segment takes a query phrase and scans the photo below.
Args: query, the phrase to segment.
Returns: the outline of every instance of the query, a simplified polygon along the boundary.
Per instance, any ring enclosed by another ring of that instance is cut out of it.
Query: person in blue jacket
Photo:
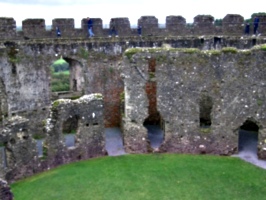
[[[88,16],[87,21],[88,29],[88,33],[89,37],[93,37],[94,35],[93,30],[92,32],[93,23],[92,18],[91,20]]]
[[[250,24],[247,22],[245,25],[245,35],[249,35],[250,33]]]
[[[61,37],[61,32],[59,28],[60,27],[56,27],[56,33],[57,37]]]
[[[254,34],[257,34],[258,33],[259,19],[260,18],[256,17],[254,19]]]
[[[142,26],[140,25],[138,25],[137,29],[139,37],[140,36],[142,35]]]

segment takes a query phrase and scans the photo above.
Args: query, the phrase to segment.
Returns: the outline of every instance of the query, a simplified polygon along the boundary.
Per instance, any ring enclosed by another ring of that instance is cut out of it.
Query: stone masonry
[[[200,51],[196,49],[159,49],[130,49],[125,52],[123,73],[125,85],[125,116],[123,121],[124,139],[124,144],[127,152],[134,153],[147,152],[147,132],[143,125],[144,119],[148,117],[148,101],[145,89],[145,84],[150,80],[150,75],[148,72],[150,59],[156,59],[156,72],[155,74],[157,86],[157,108],[161,115],[165,123],[164,125],[165,137],[164,141],[160,148],[160,152],[195,153],[205,153],[226,155],[230,155],[237,152],[238,144],[238,128],[247,120],[251,120],[259,126],[258,156],[264,160],[266,157],[266,118],[264,110],[266,105],[265,82],[265,50],[257,49],[239,51],[231,48],[225,48],[220,51]],[[207,134],[200,126],[200,106],[199,104],[202,94],[212,99],[212,105],[211,118],[212,124]]]
[[[160,27],[155,16],[142,16],[138,22],[143,25],[143,36],[139,37],[135,29],[130,27],[129,18],[114,18],[117,24],[117,29],[121,34],[119,38],[107,38],[109,30],[102,27],[102,20],[95,17],[95,33],[98,37],[87,39],[86,19],[82,19],[82,28],[75,29],[73,19],[54,19],[52,30],[46,31],[44,19],[28,19],[23,22],[22,31],[15,32],[15,21],[11,18],[0,18],[0,147],[0,178],[10,182],[70,162],[106,155],[104,147],[105,142],[103,133],[105,127],[120,127],[123,133],[123,142],[127,153],[144,153],[152,151],[144,124],[146,119],[153,120],[149,115],[153,112],[164,132],[164,141],[156,151],[161,152],[192,153],[205,153],[223,155],[230,155],[238,152],[238,129],[248,120],[259,126],[258,141],[258,157],[266,160],[265,104],[266,100],[265,85],[265,38],[263,34],[265,17],[260,16],[261,37],[242,36],[240,25],[243,19],[240,15],[227,15],[223,20],[223,26],[218,28],[213,25],[214,17],[206,15],[195,17],[194,25],[188,28],[185,19],[180,16],[168,16],[165,29]],[[60,57],[64,58],[70,65],[70,91],[65,91],[68,95],[67,100],[63,93],[51,93],[50,84],[51,79],[50,68],[51,64]],[[67,148],[64,142],[64,124],[72,119],[76,122],[75,147]],[[0,182],[1,199],[12,199],[8,185]],[[61,28],[64,35],[60,38],[55,38],[54,26],[68,25],[71,28]],[[43,138],[43,156],[38,156],[36,138]],[[205,118],[210,125],[207,129],[201,126],[201,118]],[[8,28],[1,29],[2,25]]]
[[[186,23],[186,19],[178,15],[166,16],[166,21],[165,23],[166,27],[162,27],[158,22],[158,19],[154,16],[141,16],[137,22],[133,22],[133,24],[137,24],[142,26],[142,36],[181,36],[188,35],[192,36],[205,35],[218,35],[216,36],[226,35],[230,36],[235,35],[240,36],[244,34],[244,20],[242,16],[235,14],[227,14],[222,20],[222,27],[214,25],[214,17],[209,15],[198,15],[194,17],[194,21],[191,25]],[[46,30],[45,19],[25,19],[22,23],[22,31],[16,31],[16,21],[12,18],[0,18],[0,34],[1,38],[10,39],[10,38],[17,39],[47,38],[57,38],[55,30],[56,26],[60,28],[63,38],[69,38],[86,37],[88,36],[87,23],[87,17],[81,20],[81,28],[75,28],[75,23],[73,18],[57,18],[52,21],[52,29]],[[116,25],[116,29],[120,36],[138,36],[136,27],[131,28],[131,27],[128,17],[122,18],[112,18]],[[103,26],[102,19],[90,16],[93,21],[93,30],[97,38],[98,37],[107,37],[109,34],[109,28]],[[266,17],[263,13],[257,16],[260,20],[259,31],[262,35],[265,34],[266,27],[265,23],[266,21]],[[251,31],[253,28],[253,20],[251,23]],[[250,34],[252,36],[252,30]]]

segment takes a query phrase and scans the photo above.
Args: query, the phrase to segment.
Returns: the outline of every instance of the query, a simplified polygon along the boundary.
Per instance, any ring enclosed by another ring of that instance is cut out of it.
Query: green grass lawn
[[[168,154],[149,154],[147,155],[130,155],[115,157],[103,157],[61,166],[57,168],[17,182],[11,185],[16,200],[121,200],[214,200],[218,199],[229,200],[261,200],[266,199],[266,170],[258,168],[237,158],[229,157],[190,155]]]

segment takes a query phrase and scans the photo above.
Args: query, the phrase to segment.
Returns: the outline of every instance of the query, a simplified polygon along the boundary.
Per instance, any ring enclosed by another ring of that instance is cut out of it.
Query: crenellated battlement
[[[158,23],[158,19],[154,16],[143,16],[139,18],[137,24],[142,26],[142,36],[185,36],[190,35],[194,36],[205,35],[219,35],[240,36],[244,34],[245,26],[244,18],[240,15],[236,14],[228,14],[223,18],[221,26],[215,26],[214,21],[214,17],[210,15],[198,15],[194,17],[194,22],[191,24],[186,22],[185,18],[181,16],[167,16],[164,26]],[[12,18],[0,18],[0,39],[41,38],[56,38],[56,32],[55,34],[56,27],[59,27],[64,38],[87,37],[87,19],[85,18],[81,20],[81,28],[75,28],[75,22],[73,18],[60,18],[52,20],[52,26],[51,30],[46,30],[46,24],[44,19],[25,19],[22,23],[22,31],[17,31],[16,21]],[[132,28],[128,18],[112,18],[116,25],[116,29],[119,36],[137,36],[137,27]],[[103,22],[101,18],[92,18],[93,22],[93,30],[96,37],[107,37],[109,33],[109,28],[103,27]],[[259,15],[260,22],[259,25],[259,31],[261,35],[266,34],[266,15]],[[250,35],[253,35],[253,22],[250,25]]]

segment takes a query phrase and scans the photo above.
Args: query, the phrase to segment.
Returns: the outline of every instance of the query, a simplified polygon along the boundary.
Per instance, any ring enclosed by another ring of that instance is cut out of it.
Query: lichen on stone
[[[234,53],[234,54],[238,52],[238,50],[236,48],[232,47],[224,47],[224,49],[223,47],[221,51],[224,53]]]
[[[124,54],[126,56],[127,56],[128,59],[131,59],[133,55],[137,53],[142,51],[142,49],[138,48],[130,48],[132,49],[127,49]]]
[[[211,132],[211,128],[200,128],[200,132],[206,134],[212,133]]]
[[[206,50],[208,51],[203,51],[203,53],[209,55],[209,56],[214,55],[220,55],[222,52],[219,50]]]

